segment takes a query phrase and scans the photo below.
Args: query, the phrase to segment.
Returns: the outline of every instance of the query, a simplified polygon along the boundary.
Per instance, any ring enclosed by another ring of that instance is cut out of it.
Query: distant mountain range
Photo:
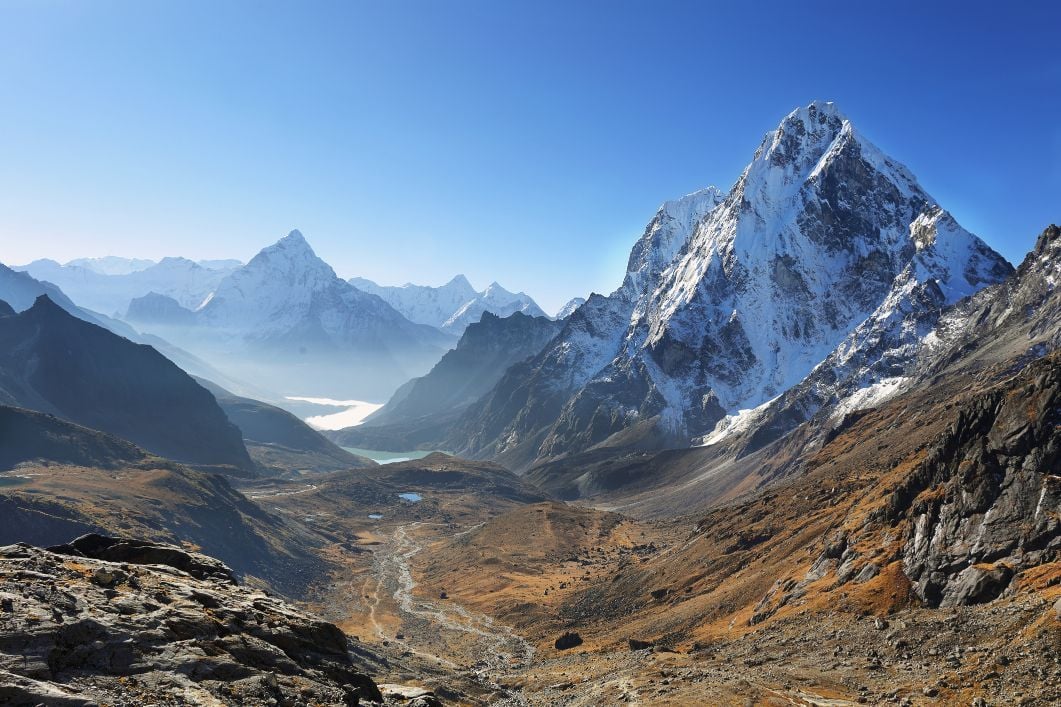
[[[482,291],[476,291],[463,275],[458,275],[444,285],[436,287],[409,284],[401,286],[381,286],[364,278],[353,278],[348,281],[359,289],[381,297],[411,321],[434,326],[458,336],[471,324],[479,321],[485,312],[504,317],[516,312],[534,316],[546,316],[532,298],[524,293],[511,293],[495,282]]]
[[[160,336],[196,353],[220,370],[274,392],[278,401],[285,395],[310,395],[385,400],[400,384],[428,370],[454,342],[453,337],[433,327],[409,321],[379,297],[363,292],[336,276],[331,267],[318,258],[299,231],[293,232],[260,252],[244,266],[224,276],[195,311],[183,307],[172,299],[154,293],[131,301],[127,316],[140,329]]]
[[[111,257],[75,259],[64,264],[42,259],[0,274],[0,295],[9,294],[16,309],[28,307],[34,296],[44,292],[74,315],[100,324],[132,339],[152,344],[196,374],[242,390],[253,389],[281,402],[286,394],[385,400],[403,383],[425,372],[453,345],[467,327],[488,313],[504,316],[517,312],[538,316],[546,316],[529,295],[507,291],[497,283],[477,292],[462,275],[440,287],[417,286],[384,287],[359,277],[345,283],[314,253],[299,231],[293,232],[245,264],[234,260],[194,261],[177,257],[156,261]],[[37,280],[18,280],[15,270]]]
[[[153,292],[171,297],[184,307],[193,309],[199,306],[225,276],[241,266],[239,261],[193,261],[178,257],[165,258],[158,262],[107,257],[109,258],[75,260],[62,265],[52,260],[37,260],[14,269],[26,272],[35,278],[55,284],[82,307],[114,316],[125,314],[131,300]]]

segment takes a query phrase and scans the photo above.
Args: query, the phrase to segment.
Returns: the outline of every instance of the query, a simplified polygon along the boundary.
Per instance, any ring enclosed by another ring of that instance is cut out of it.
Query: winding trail
[[[369,618],[379,637],[388,638],[377,619],[378,606],[389,594],[394,601],[407,634],[406,645],[412,640],[418,642],[435,634],[443,645],[454,645],[446,638],[445,633],[456,633],[458,638],[471,639],[472,645],[461,653],[475,656],[470,672],[484,687],[508,693],[508,698],[493,704],[508,705],[528,705],[527,701],[520,691],[511,691],[501,687],[497,681],[500,675],[528,664],[534,656],[534,647],[507,626],[500,624],[490,617],[468,609],[450,600],[432,600],[414,595],[416,584],[410,568],[410,559],[422,550],[422,546],[410,535],[410,531],[427,523],[418,522],[397,527],[389,542],[376,549],[373,572],[376,580],[369,607]],[[461,668],[447,657],[409,647],[413,652],[454,668]]]
[[[251,492],[245,493],[248,499],[257,500],[287,496],[293,496],[302,494],[317,490],[318,486],[314,484],[308,484],[303,487],[295,490],[270,492]]]

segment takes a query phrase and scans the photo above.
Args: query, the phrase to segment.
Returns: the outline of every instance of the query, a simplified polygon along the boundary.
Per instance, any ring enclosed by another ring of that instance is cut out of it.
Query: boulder
[[[86,534],[66,544],[49,548],[52,552],[113,562],[146,565],[165,565],[179,570],[199,579],[215,579],[232,583],[236,582],[233,571],[220,561],[208,556],[188,551],[175,546],[138,540],[109,537],[96,534]]]
[[[944,605],[956,605],[961,606],[988,602],[997,598],[1008,586],[1013,574],[1012,569],[1005,565],[998,565],[988,568],[977,566],[968,567],[957,576],[944,600]]]
[[[555,640],[554,644],[555,650],[565,650],[579,646],[583,643],[581,636],[576,632],[566,632]]]

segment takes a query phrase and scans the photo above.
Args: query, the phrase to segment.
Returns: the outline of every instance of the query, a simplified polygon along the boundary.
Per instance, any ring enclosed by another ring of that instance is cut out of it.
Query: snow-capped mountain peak
[[[574,297],[562,306],[555,316],[555,319],[560,320],[565,318],[571,314],[587,301],[582,297]]]
[[[725,410],[752,409],[798,383],[849,334],[908,280],[935,281],[949,303],[1006,274],[1004,260],[940,209],[908,170],[861,137],[834,104],[814,103],[790,113],[765,139],[723,203],[702,220],[685,250],[665,272],[635,326],[654,362],[666,376],[694,376],[697,387],[716,396]],[[688,358],[677,351],[695,351],[712,339],[726,344],[708,355]],[[689,380],[685,382],[673,404],[688,407]]]
[[[313,250],[300,231],[296,229],[291,231],[272,245],[261,250],[250,262],[277,259],[286,259],[292,262],[307,262],[315,259],[319,260]]]
[[[444,288],[451,289],[471,294],[476,292],[474,288],[464,274],[458,274],[443,286]]]
[[[601,443],[612,434],[651,418],[674,441],[709,432],[724,415],[758,407],[797,385],[827,360],[836,362],[818,387],[844,393],[838,378],[869,384],[913,354],[915,338],[933,323],[944,305],[1008,275],[1010,265],[941,209],[904,166],[884,154],[857,131],[835,104],[817,101],[790,112],[765,136],[728,194],[710,188],[662,205],[633,248],[623,286],[607,298],[590,298],[524,374],[524,382],[502,381],[507,399],[518,385],[534,387],[514,397],[547,401],[552,408],[523,414],[508,422],[492,419],[488,409],[481,412],[490,429],[500,430],[492,451],[524,458],[549,457]],[[546,421],[547,429],[524,428],[526,420]]]
[[[283,285],[293,290],[292,296],[306,298],[313,292],[330,285],[338,279],[332,267],[317,256],[300,231],[294,230],[274,244],[263,249],[241,269],[237,271],[221,282],[212,301],[225,296],[232,296],[232,287],[247,283],[249,279],[273,280],[276,288]]]
[[[336,283],[350,287],[338,278],[332,268],[317,256],[299,230],[294,230],[275,243],[263,249],[244,266],[222,280],[213,294],[200,310],[205,322],[232,331],[253,331],[264,335],[271,329],[284,330],[292,328],[294,320],[304,318],[310,306],[323,292],[336,288]]]
[[[444,285],[437,287],[409,284],[398,287],[382,286],[364,278],[352,278],[349,283],[359,289],[379,296],[412,321],[437,327],[453,334],[460,335],[468,325],[479,321],[485,311],[503,317],[519,311],[532,316],[546,316],[535,302],[525,293],[512,293],[495,281],[481,292],[477,291],[463,274],[458,274]]]

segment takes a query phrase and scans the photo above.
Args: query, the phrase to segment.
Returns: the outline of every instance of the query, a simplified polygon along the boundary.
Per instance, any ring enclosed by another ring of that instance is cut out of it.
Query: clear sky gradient
[[[933,197],[1008,258],[1018,262],[1047,223],[1061,221],[1061,2],[697,2],[562,1],[192,2],[0,0],[0,262],[113,254],[140,257],[246,258],[296,226],[342,276],[362,275],[387,284],[440,284],[462,271],[480,288],[494,280],[532,294],[549,311],[573,296],[617,287],[630,246],[661,202],[710,184],[729,188],[765,133],[793,108],[815,99],[834,100],[864,135],[910,167]]]

